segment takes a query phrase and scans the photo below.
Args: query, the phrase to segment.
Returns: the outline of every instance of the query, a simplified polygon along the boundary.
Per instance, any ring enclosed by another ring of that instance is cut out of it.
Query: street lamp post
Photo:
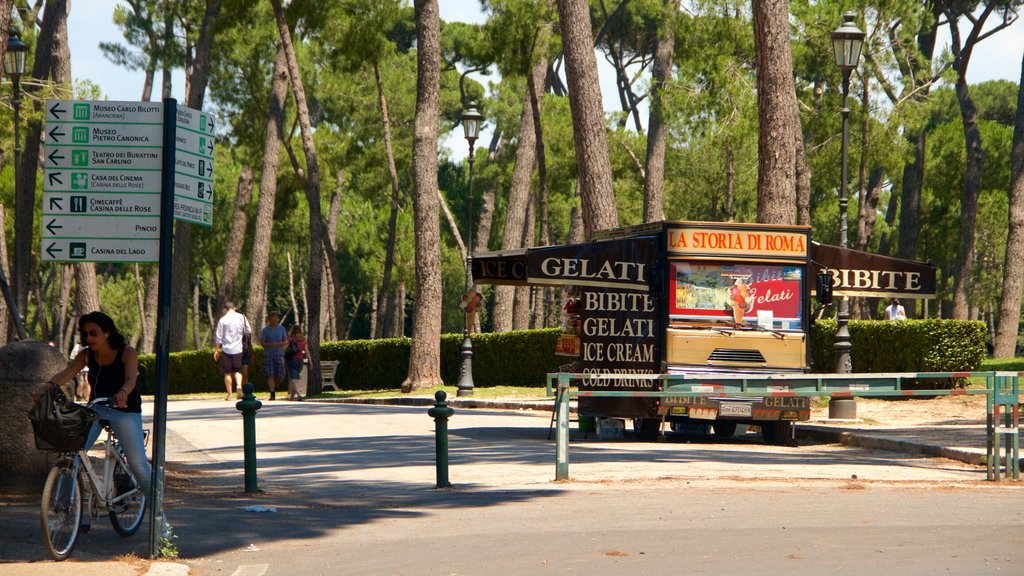
[[[20,39],[17,30],[11,28],[3,61],[4,72],[12,81],[12,105],[14,113],[14,160],[15,202],[20,201],[18,171],[20,167],[20,159],[21,153],[19,129],[20,125],[20,77],[24,74],[26,57],[28,48]],[[17,306],[2,268],[0,268],[0,287],[17,329],[19,339],[24,341],[27,337],[23,319]]]
[[[457,387],[457,396],[469,396],[473,395],[474,385],[472,371],[472,345],[470,336],[475,308],[477,304],[472,271],[472,190],[475,140],[479,137],[480,124],[483,117],[472,103],[469,109],[463,112],[461,119],[463,125],[465,138],[469,144],[469,154],[468,158],[469,166],[467,203],[465,272],[466,276],[466,292],[464,296],[465,322],[463,333],[464,337],[461,349],[461,375]]]
[[[842,74],[842,112],[841,169],[839,207],[840,229],[840,248],[847,248],[847,209],[848,149],[848,119],[850,111],[847,105],[850,77],[853,70],[857,67],[865,34],[854,23],[856,12],[846,12],[843,16],[843,24],[831,34],[835,61]],[[850,354],[851,345],[848,327],[849,316],[849,300],[841,295],[837,317],[838,327],[835,341],[836,373],[852,373],[852,365]]]

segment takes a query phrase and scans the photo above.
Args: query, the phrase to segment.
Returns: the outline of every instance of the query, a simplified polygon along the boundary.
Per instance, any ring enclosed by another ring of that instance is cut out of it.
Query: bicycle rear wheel
[[[52,558],[59,561],[69,557],[76,543],[82,511],[81,485],[75,475],[73,461],[68,459],[62,459],[51,470],[44,485],[40,514],[42,537],[45,548]]]
[[[141,526],[145,511],[145,497],[135,478],[126,466],[123,454],[118,450],[118,456],[115,461],[113,476],[112,497],[108,499],[109,505],[109,515],[111,523],[116,532],[123,537],[127,537],[136,533]]]

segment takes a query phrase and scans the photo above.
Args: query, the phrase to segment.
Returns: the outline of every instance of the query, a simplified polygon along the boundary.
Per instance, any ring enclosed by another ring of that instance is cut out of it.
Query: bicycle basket
[[[98,414],[90,408],[69,401],[60,390],[47,392],[39,398],[28,413],[28,417],[32,423],[37,449],[62,452],[75,451],[83,449],[93,422],[98,418]]]

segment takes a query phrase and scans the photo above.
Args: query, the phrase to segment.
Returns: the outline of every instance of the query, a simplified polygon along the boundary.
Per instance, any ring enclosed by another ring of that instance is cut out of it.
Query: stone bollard
[[[19,341],[0,347],[0,387],[3,391],[3,400],[0,404],[0,477],[0,484],[5,489],[29,492],[40,492],[45,478],[56,459],[56,453],[36,449],[34,435],[26,413],[32,408],[32,392],[67,366],[67,361],[57,348],[40,341]]]
[[[259,491],[257,484],[256,463],[256,436],[255,417],[256,411],[262,407],[262,403],[254,396],[254,387],[252,383],[246,383],[243,387],[243,399],[236,403],[236,409],[242,412],[243,420],[244,466],[245,493],[255,493]]]
[[[857,413],[856,398],[841,398],[831,397],[829,403],[828,419],[840,419],[853,420],[857,418]]]
[[[435,393],[435,406],[428,410],[428,415],[435,419],[436,467],[436,488],[444,488],[451,487],[448,475],[448,420],[455,411],[446,404],[446,392],[440,390]]]

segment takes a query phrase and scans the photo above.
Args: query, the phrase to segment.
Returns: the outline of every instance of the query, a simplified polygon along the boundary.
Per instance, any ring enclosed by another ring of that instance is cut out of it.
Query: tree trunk
[[[985,154],[982,145],[982,139],[977,120],[977,110],[969,93],[966,81],[958,79],[956,88],[964,129],[966,152],[966,168],[960,202],[961,240],[954,269],[954,280],[952,298],[952,318],[957,319],[967,319],[971,295],[968,289],[973,272],[976,247],[976,235],[974,230],[978,208],[978,200],[981,189]]]
[[[192,307],[191,306],[192,318],[193,349],[200,350],[200,288],[199,277],[195,276],[193,284]]]
[[[509,189],[501,249],[508,250],[523,247],[523,234],[530,202],[531,180],[533,169],[537,162],[536,143],[536,133],[530,95],[528,86],[520,114],[519,133],[513,170]],[[499,285],[495,287],[492,318],[494,331],[499,332],[514,329],[515,287]],[[533,70],[533,81],[537,82],[537,66]]]
[[[602,102],[589,14],[589,3],[585,0],[558,0],[559,12],[573,126],[573,133],[583,220],[586,238],[590,238],[595,230],[615,227],[618,222],[613,188],[610,162],[606,137]]]
[[[515,286],[513,325],[513,330],[525,330],[530,328],[531,308],[531,290],[529,286]],[[533,200],[533,195],[530,195],[527,212],[522,231],[522,239],[520,244],[523,248],[534,246],[534,236],[536,216],[536,204]]]
[[[371,311],[370,309],[369,336],[372,340],[377,333],[377,328],[379,324],[379,307],[380,301],[378,297],[379,293],[379,287],[375,284],[372,290],[372,298],[370,303]]]
[[[20,157],[20,164],[15,184],[15,203],[14,226],[15,246],[11,282],[16,304],[22,317],[27,317],[31,278],[35,277],[35,265],[32,252],[33,243],[36,181],[40,154],[42,123],[42,102],[35,100],[34,105],[35,111],[34,118],[28,121],[23,150]],[[45,4],[41,28],[37,37],[31,78],[45,85],[50,79],[55,53],[54,47],[66,41],[67,0],[50,0]],[[32,89],[23,83],[22,90],[27,92]],[[63,33],[63,40],[58,38]]]
[[[926,129],[922,128],[914,133],[908,134],[907,138],[912,147],[913,159],[904,165],[900,196],[899,223],[897,246],[897,257],[912,259],[917,258],[920,221],[921,190],[923,186],[926,146]],[[895,205],[892,212],[895,216]],[[883,254],[888,252],[880,250]]]
[[[295,283],[295,275],[293,267],[293,261],[291,251],[286,251],[286,258],[288,274],[289,299],[291,307],[291,310],[296,322],[302,324],[302,316],[296,300]]]
[[[76,294],[76,307],[82,314],[92,311],[101,310],[101,305],[98,294],[98,289],[96,277],[95,265],[91,263],[85,264],[77,264],[74,266],[75,272]]]
[[[319,374],[320,366],[320,320],[321,282],[324,262],[323,258],[326,234],[320,203],[320,183],[317,156],[305,91],[290,34],[281,5],[281,0],[270,0],[273,6],[279,33],[287,58],[289,74],[298,112],[299,121],[306,164],[306,176],[304,180],[304,187],[309,207],[310,231],[309,263],[307,288],[310,307],[307,311],[306,329],[307,337],[308,371],[312,374]],[[314,378],[309,383],[308,394],[320,394],[322,387],[321,382]]]
[[[884,170],[882,166],[874,166],[867,177],[867,181],[864,186],[864,191],[860,194],[857,238],[855,246],[857,250],[867,251],[877,218],[878,208],[884,183]]]
[[[796,130],[793,126],[793,112],[796,108],[788,8],[786,3],[766,0],[753,0],[753,22],[755,41],[759,129],[758,134],[758,194],[757,223],[792,224],[796,221]]]
[[[544,80],[547,76],[548,62],[547,58],[543,58],[543,66],[538,77],[532,75],[527,79],[536,136],[536,151],[538,178],[537,208],[538,214],[535,220],[539,222],[539,232],[538,245],[543,246],[550,245],[549,200],[546,154],[542,117],[542,108],[545,89]],[[543,327],[547,327],[555,321],[552,309],[553,303],[553,290],[545,287],[541,292],[540,304],[538,312],[538,324]],[[475,315],[475,320],[479,320],[479,315]],[[544,29],[549,32],[549,26]]]
[[[1020,79],[1012,145],[1011,176],[1009,206],[1009,230],[1006,248],[1002,290],[1002,297],[1000,301],[998,330],[995,337],[993,356],[997,358],[1007,358],[1015,356],[1021,314],[1022,280],[1024,276],[1024,59],[1022,59]]]
[[[496,192],[501,186],[502,181],[499,173],[492,184],[482,193],[481,197],[476,234],[474,238],[475,251],[487,251],[494,217]],[[496,131],[490,147],[489,158],[493,162],[505,155],[506,143],[501,133]]]
[[[6,210],[4,205],[0,203],[0,266],[7,281],[10,285],[11,279],[6,240],[7,236],[6,229]],[[8,331],[11,324],[11,313],[6,298],[0,298],[0,345],[8,343]],[[0,45],[0,50],[7,45],[4,41]],[[0,28],[5,34],[7,28]],[[2,61],[2,54],[0,54],[0,61]],[[66,296],[63,302],[67,302]],[[11,12],[8,8],[7,13]]]
[[[794,108],[794,124],[796,171],[795,175],[797,224],[804,225],[811,225],[810,207],[811,199],[811,169],[806,157],[805,137],[801,128],[799,109]],[[793,104],[797,104],[796,99]]]
[[[373,66],[378,96],[378,104],[381,115],[387,164],[391,188],[391,201],[388,225],[388,235],[383,274],[382,289],[380,295],[382,304],[389,298],[393,299],[395,295],[392,285],[392,278],[397,240],[397,219],[400,208],[400,192],[393,150],[389,110],[378,63],[374,62]],[[389,335],[395,330],[390,315],[385,314],[385,320],[379,328],[382,335]],[[379,307],[386,309],[386,304]]]
[[[207,0],[199,37],[195,45],[195,53],[186,79],[187,89],[186,106],[196,110],[202,110],[208,81],[215,23],[219,15],[221,0]],[[189,298],[189,282],[172,282],[171,296],[170,333],[170,346],[172,351],[185,349],[186,344],[186,324],[187,316],[184,312]],[[175,223],[174,249],[172,261],[172,274],[175,279],[189,278],[191,270],[190,265],[192,248],[191,243],[192,225],[188,222],[180,220]]]
[[[13,10],[13,0],[0,0],[0,61],[2,63],[8,40],[8,34],[10,27]]]
[[[288,87],[287,59],[282,44],[278,42],[271,81],[271,88],[268,102],[267,123],[265,135],[257,209],[253,230],[253,243],[250,264],[251,269],[248,298],[245,309],[255,331],[263,327],[264,318],[261,313],[266,304],[267,296],[267,281],[276,196],[278,167],[284,118],[284,110]],[[217,310],[221,310],[224,304],[219,300]]]
[[[53,38],[51,44],[51,68],[50,75],[55,82],[69,86],[71,81],[71,72],[70,51],[68,43],[67,14],[69,7],[63,2],[58,2],[57,9],[62,11],[62,15],[55,15]],[[101,306],[96,278],[95,263],[80,263],[74,265],[77,290],[76,297],[79,304],[78,309],[84,312],[95,310],[100,310]]]
[[[63,351],[68,352],[73,346],[68,343],[75,340],[77,326],[77,319],[75,316],[75,311],[71,303],[71,294],[73,278],[73,274],[71,270],[71,266],[64,265],[62,267],[60,291],[60,297],[62,302],[60,315],[62,324],[63,334],[62,344],[64,344]]]
[[[413,313],[413,331],[408,374],[402,385],[403,392],[440,385],[440,344],[442,287],[440,272],[440,226],[438,214],[437,146],[440,118],[440,67],[441,55],[439,10],[437,0],[414,0],[417,41],[417,93],[414,126],[413,156],[416,271],[416,286]]]
[[[251,168],[247,165],[243,165],[238,179],[230,229],[225,250],[225,255],[222,276],[217,296],[218,310],[222,309],[224,302],[235,299],[235,285],[238,274],[246,236],[247,226],[246,208],[249,204],[252,196],[253,174]]]
[[[734,221],[736,216],[735,203],[735,160],[733,142],[727,135],[725,145],[725,155],[726,193],[725,201],[722,212],[725,220],[729,222]]]
[[[146,342],[150,340],[151,328],[148,322],[145,303],[145,290],[139,264],[135,263],[133,266],[133,272],[136,295],[136,304],[138,308],[139,320],[140,328],[139,337],[134,346],[141,353],[149,353],[141,351]]]
[[[348,331],[344,317],[345,305],[345,287],[340,277],[340,273],[335,266],[334,272],[328,271],[332,281],[331,294],[333,299],[334,321],[334,339],[340,339]],[[328,258],[336,258],[337,244],[337,230],[340,206],[345,179],[344,170],[338,170],[336,178],[337,186],[330,203],[328,215],[328,240],[331,250]]]
[[[664,221],[664,177],[667,128],[664,119],[664,93],[667,81],[671,78],[675,44],[674,29],[679,7],[679,1],[665,2],[663,9],[667,18],[660,23],[660,32],[655,50],[652,68],[649,115],[646,156],[645,160],[644,201],[643,218],[644,222]]]

